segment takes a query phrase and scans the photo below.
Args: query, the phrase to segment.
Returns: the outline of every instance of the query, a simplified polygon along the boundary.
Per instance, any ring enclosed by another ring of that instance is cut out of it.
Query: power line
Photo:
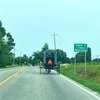
[[[43,35],[45,35],[47,38],[45,38],[45,41],[47,41],[48,38],[50,34],[47,34],[47,33],[53,33],[53,32],[50,32],[42,29],[36,28],[35,26],[34,29],[33,28],[31,24],[28,24],[26,22],[23,21],[18,19],[11,16],[11,17],[9,15],[5,16],[5,14],[0,13],[0,17],[2,17],[6,23],[7,26],[11,26],[12,27],[11,25],[8,24],[13,24],[13,29],[16,29],[16,31],[18,34],[19,32],[22,33],[23,32],[23,33],[26,33],[26,34],[23,35],[27,35],[31,33],[33,33],[33,35],[30,35],[36,37],[36,38],[40,38],[41,39],[41,37],[37,36],[40,35],[41,32],[44,33]],[[27,31],[28,31],[28,34],[27,34]],[[29,28],[27,28],[28,26]],[[21,26],[19,27],[19,26]],[[30,28],[32,28],[30,29]],[[16,23],[16,24],[15,24]],[[20,25],[19,24],[20,24]],[[31,27],[30,26],[31,26]],[[14,33],[14,32],[13,32]],[[33,32],[34,32],[34,33]],[[36,34],[36,35],[35,35]]]
[[[68,41],[65,41],[63,37],[61,35],[57,37],[58,40],[61,45],[60,46],[62,45],[63,49],[64,47],[66,51],[67,50],[66,54],[67,53],[69,52],[67,51],[70,51],[72,55],[73,53],[73,48],[66,42]],[[67,55],[67,56],[68,56],[69,55]]]
[[[70,49],[74,49],[64,40],[66,39],[63,39],[62,34],[60,37],[63,42],[63,44],[67,45]]]
[[[56,51],[56,38],[57,34],[54,33],[52,36],[54,36],[54,48]]]
[[[25,27],[25,25],[28,26],[33,27],[31,28],[33,31],[33,28],[37,30],[38,31],[46,33],[54,33],[52,32],[51,32],[45,29],[39,28],[41,27],[32,26],[31,24],[27,23],[20,19],[16,18],[15,17],[10,15],[6,13],[1,13],[2,11],[0,9],[0,15],[3,15],[3,19],[4,17],[11,19],[10,22],[11,20],[16,21],[23,24]],[[9,20],[6,19],[8,23]],[[5,16],[5,15],[6,15],[7,16]]]

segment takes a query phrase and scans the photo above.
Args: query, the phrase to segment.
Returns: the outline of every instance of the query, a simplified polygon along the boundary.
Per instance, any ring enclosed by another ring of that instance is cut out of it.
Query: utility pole
[[[21,64],[21,50],[20,52],[19,63],[19,67]]]
[[[15,62],[15,48],[14,46],[14,50],[13,61],[13,66]]]
[[[97,59],[97,63],[98,61],[98,59],[99,55],[96,55]]]
[[[56,51],[56,37],[57,35],[55,33],[51,36],[54,36],[54,48]]]

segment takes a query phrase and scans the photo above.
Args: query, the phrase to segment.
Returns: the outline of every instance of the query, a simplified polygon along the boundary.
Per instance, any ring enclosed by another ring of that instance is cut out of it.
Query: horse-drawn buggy
[[[44,62],[43,60],[44,70],[45,68],[47,72],[50,73],[52,68],[53,70],[54,68],[57,69],[57,72],[60,73],[60,64],[57,63],[57,54],[56,50],[53,50],[49,49],[51,50],[48,49],[44,51]]]

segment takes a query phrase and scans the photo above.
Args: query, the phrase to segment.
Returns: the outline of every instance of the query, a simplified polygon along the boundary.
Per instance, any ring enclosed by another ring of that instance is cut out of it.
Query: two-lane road
[[[68,78],[64,77],[63,75],[59,75],[53,71],[49,74],[47,74],[43,68],[41,75],[40,72],[39,67],[35,66],[36,67],[23,67],[13,68],[6,70],[0,70],[0,100],[100,100],[100,95],[88,89],[83,86],[80,85],[73,81]]]

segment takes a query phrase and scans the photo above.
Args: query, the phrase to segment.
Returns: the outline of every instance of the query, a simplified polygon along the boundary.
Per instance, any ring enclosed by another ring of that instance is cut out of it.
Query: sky
[[[30,56],[39,49],[40,52],[45,43],[48,43],[49,47],[49,49],[54,49],[54,39],[53,35],[55,32],[56,36],[56,48],[62,50],[67,53],[67,57],[71,58],[75,56],[74,48],[74,44],[77,43],[84,43],[88,45],[91,49],[92,55],[92,59],[96,58],[96,55],[100,55],[100,44],[99,46],[100,40],[100,0],[0,0],[0,19],[7,32],[10,32],[16,44],[15,48],[16,50],[16,56],[20,55],[26,54]]]

